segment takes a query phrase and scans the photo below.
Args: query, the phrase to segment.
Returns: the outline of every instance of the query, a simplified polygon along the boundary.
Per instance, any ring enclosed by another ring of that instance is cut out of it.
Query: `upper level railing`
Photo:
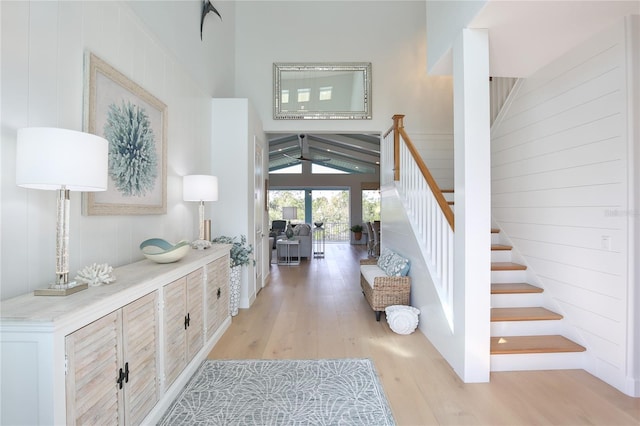
[[[383,135],[382,164],[385,171],[381,173],[382,185],[394,182],[404,205],[408,217],[430,272],[446,316],[451,327],[453,326],[453,258],[454,214],[432,175],[404,129],[403,121],[404,115],[394,115],[394,125]],[[393,171],[388,168],[388,164],[393,164]]]
[[[325,242],[349,242],[351,235],[349,222],[325,222],[323,226],[325,230]]]

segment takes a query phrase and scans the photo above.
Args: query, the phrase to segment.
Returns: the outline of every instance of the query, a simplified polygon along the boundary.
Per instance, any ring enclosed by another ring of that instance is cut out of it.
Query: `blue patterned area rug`
[[[396,425],[372,362],[367,359],[327,359],[323,360],[205,360],[160,421],[160,425],[379,425]]]

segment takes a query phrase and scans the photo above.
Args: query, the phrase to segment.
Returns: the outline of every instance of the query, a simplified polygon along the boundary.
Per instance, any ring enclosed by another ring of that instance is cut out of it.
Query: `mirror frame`
[[[344,119],[348,120],[367,119],[372,119],[371,108],[371,62],[344,62],[342,63],[273,63],[273,91],[274,89],[273,116],[274,119]],[[364,73],[364,77],[363,110],[331,111],[318,110],[298,111],[283,111],[281,107],[281,79],[283,70],[285,72],[297,72],[306,73],[312,71],[333,71],[337,72],[352,71],[360,71]]]

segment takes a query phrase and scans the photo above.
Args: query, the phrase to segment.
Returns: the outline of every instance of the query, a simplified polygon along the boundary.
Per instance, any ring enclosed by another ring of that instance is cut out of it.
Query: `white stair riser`
[[[490,355],[490,372],[506,371],[546,370],[567,369],[585,369],[587,359],[584,352],[516,354]],[[492,337],[501,336],[507,339],[512,336],[564,335],[564,320],[544,320],[542,321],[509,321],[491,322],[490,333]],[[524,294],[497,294],[491,295],[491,308],[514,308],[544,306],[544,297],[542,293],[526,293]],[[491,283],[511,283],[528,282],[528,273],[525,269],[517,271],[491,271]],[[513,255],[511,250],[491,250],[491,256],[492,262],[513,262]],[[491,244],[503,244],[500,233],[491,233]]]
[[[545,320],[541,321],[511,321],[491,322],[491,337],[506,336],[525,336],[548,335],[562,334],[563,328],[560,320]]]
[[[517,270],[515,271],[491,271],[491,283],[510,283],[527,282],[526,270]]]
[[[512,260],[511,250],[491,250],[491,261],[494,262],[511,262]]]
[[[526,294],[491,294],[491,307],[496,308],[521,307],[532,307],[543,306],[544,300],[542,293],[530,293]]]
[[[586,357],[584,352],[572,352],[568,353],[525,354],[495,355],[491,355],[490,360],[490,370],[494,372],[503,371],[549,370],[566,369],[584,369],[586,366]]]

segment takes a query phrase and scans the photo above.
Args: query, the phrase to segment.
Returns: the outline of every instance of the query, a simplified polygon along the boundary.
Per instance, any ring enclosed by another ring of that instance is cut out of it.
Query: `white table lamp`
[[[296,219],[297,219],[297,207],[283,207],[283,219],[287,220]]]
[[[293,230],[291,224],[291,220],[293,219],[297,219],[297,207],[283,207],[283,219],[288,220],[287,226],[285,231],[285,235],[290,239],[293,235]]]
[[[108,142],[104,138],[88,133],[64,129],[63,128],[24,128],[18,130],[16,152],[16,185],[26,188],[57,191],[56,254],[56,281],[48,288],[34,291],[34,295],[68,295],[87,288],[87,284],[78,284],[69,281],[69,235],[70,191],[81,191],[86,192],[103,191],[107,190],[108,172]]]
[[[199,239],[191,243],[193,248],[207,248],[211,246],[211,242],[205,238],[204,201],[218,201],[218,177],[209,175],[188,175],[183,177],[183,200],[188,201],[199,202]]]

